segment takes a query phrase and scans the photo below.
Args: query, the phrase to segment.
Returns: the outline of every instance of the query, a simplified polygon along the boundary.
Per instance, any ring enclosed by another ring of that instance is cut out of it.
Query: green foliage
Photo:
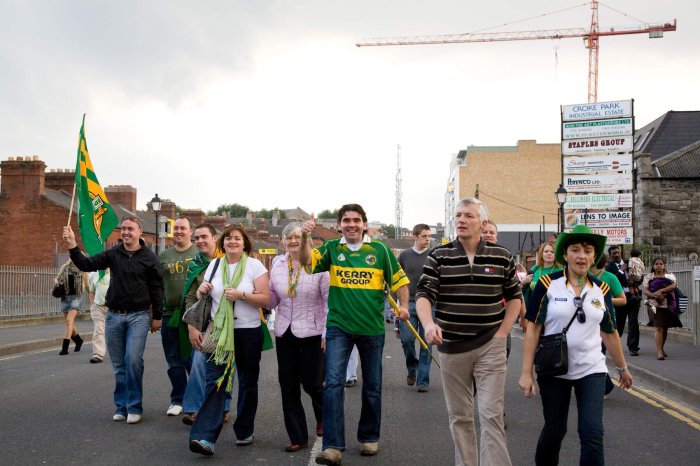
[[[322,219],[336,219],[338,214],[338,209],[331,210],[327,209],[326,209],[318,213],[316,217]]]
[[[240,218],[245,217],[249,209],[247,206],[240,205],[240,204],[235,203],[233,204],[223,204],[216,208],[215,210],[206,212],[208,216],[223,215],[227,215],[231,217],[236,217]]]
[[[386,238],[395,238],[396,229],[394,225],[390,224],[383,227],[381,229],[382,232]]]

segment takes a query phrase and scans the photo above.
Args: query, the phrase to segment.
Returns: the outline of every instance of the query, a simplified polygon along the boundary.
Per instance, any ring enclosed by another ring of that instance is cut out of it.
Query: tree
[[[324,219],[336,219],[338,214],[338,209],[330,210],[326,209],[322,211],[317,215],[317,218]]]
[[[256,217],[259,218],[272,219],[273,213],[276,211],[280,212],[279,213],[279,218],[281,219],[285,219],[286,217],[286,213],[282,210],[277,207],[276,207],[272,209],[266,209],[264,208],[256,212]]]
[[[382,233],[384,234],[386,238],[395,238],[396,229],[394,225],[390,224],[391,225],[386,225],[381,228]]]
[[[216,208],[215,210],[206,212],[208,216],[223,215],[227,215],[231,217],[238,218],[245,217],[247,213],[250,209],[246,206],[245,206],[236,203],[232,204],[223,204]]]

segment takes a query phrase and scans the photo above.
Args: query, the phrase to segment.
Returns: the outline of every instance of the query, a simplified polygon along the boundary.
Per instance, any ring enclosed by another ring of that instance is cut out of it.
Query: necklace
[[[293,261],[290,255],[288,262],[288,288],[286,294],[288,296],[291,298],[296,298],[296,285],[297,285],[302,267],[300,264],[296,269],[296,273],[294,273]],[[310,274],[310,268],[305,267],[306,272]]]

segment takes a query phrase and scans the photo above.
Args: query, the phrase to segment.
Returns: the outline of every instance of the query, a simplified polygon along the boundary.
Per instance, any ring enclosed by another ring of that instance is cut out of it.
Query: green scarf
[[[171,318],[168,323],[168,327],[178,328],[179,332],[178,339],[179,344],[178,346],[180,359],[185,361],[192,356],[192,347],[189,338],[188,327],[186,323],[182,322],[181,317],[185,311],[185,298],[187,293],[197,277],[208,267],[210,260],[207,256],[200,252],[188,264],[188,268],[186,274],[186,281],[180,303],[173,313]]]
[[[212,357],[213,361],[217,364],[226,364],[229,368],[235,359],[234,354],[234,308],[233,303],[222,294],[218,308],[214,318],[214,328],[212,332],[212,338],[217,341],[216,349]],[[229,265],[227,259],[223,258],[221,266],[221,272],[223,288],[237,288],[241,281],[246,267],[247,259],[248,255],[244,252],[236,267],[233,277],[229,280]]]

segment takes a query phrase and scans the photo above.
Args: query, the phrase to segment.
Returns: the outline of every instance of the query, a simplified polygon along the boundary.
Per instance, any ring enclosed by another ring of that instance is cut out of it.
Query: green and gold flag
[[[78,202],[78,207],[77,211],[80,234],[83,244],[87,253],[92,256],[104,250],[106,241],[109,236],[118,224],[118,219],[107,198],[97,178],[92,166],[85,138],[84,127],[85,115],[80,131],[75,176],[76,194]]]

